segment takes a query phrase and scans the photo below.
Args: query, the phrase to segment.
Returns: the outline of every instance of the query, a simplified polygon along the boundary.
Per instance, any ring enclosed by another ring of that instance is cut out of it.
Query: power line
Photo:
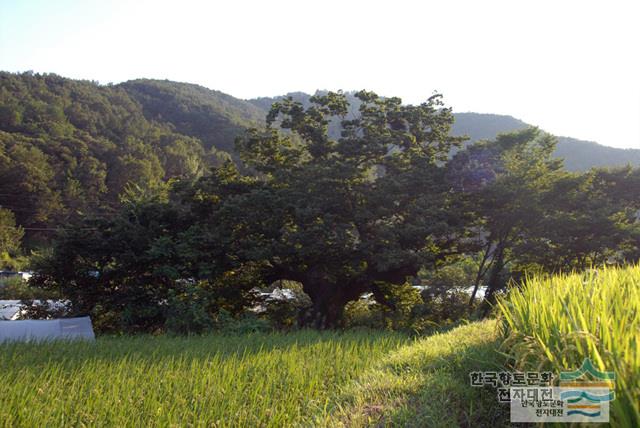
[[[0,229],[14,229],[19,227],[24,230],[41,231],[52,231],[75,230],[81,230],[92,231],[99,230],[96,228],[63,228],[57,227],[59,228],[37,227],[24,227],[16,226],[18,227],[4,226],[0,226]]]

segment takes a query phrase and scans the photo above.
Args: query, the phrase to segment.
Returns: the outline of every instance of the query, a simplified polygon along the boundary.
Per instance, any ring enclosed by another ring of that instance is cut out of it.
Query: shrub
[[[18,277],[13,277],[11,278],[0,279],[0,299],[9,300],[24,300],[47,299],[56,299],[60,298],[59,294],[54,291],[49,290],[45,290],[32,286],[27,282]]]
[[[268,320],[262,319],[255,315],[250,313],[246,313],[236,318],[222,308],[217,315],[215,322],[215,328],[224,333],[233,334],[244,334],[273,331],[273,327]]]
[[[167,301],[165,328],[168,332],[179,334],[200,334],[211,329],[214,325],[214,322],[207,310],[207,301],[201,288],[195,285],[187,284],[181,291],[169,290],[169,297]]]

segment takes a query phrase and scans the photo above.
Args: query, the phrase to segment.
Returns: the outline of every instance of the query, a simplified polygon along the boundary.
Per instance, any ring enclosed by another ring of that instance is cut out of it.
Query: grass
[[[491,364],[496,335],[494,323],[486,322],[458,328],[450,332],[416,340],[398,334],[366,331],[339,333],[300,332],[285,334],[258,334],[241,336],[165,337],[103,337],[93,343],[3,344],[0,348],[0,371],[3,375],[3,387],[0,391],[0,426],[279,426],[366,426],[383,422],[387,425],[467,426],[485,417],[495,403],[495,394],[468,387],[468,372]]]
[[[611,404],[611,421],[614,426],[633,427],[640,426],[640,355],[637,350],[640,339],[640,265],[624,268],[602,268],[582,274],[571,274],[545,278],[539,277],[528,279],[522,287],[511,290],[507,297],[497,303],[502,316],[505,339],[502,349],[510,355],[515,367],[519,369],[551,370],[556,373],[579,368],[584,358],[590,358],[599,370],[616,371],[616,399]]]
[[[404,346],[391,353],[345,389],[341,398],[341,407],[328,421],[327,426],[343,426],[451,427],[508,426],[509,406],[498,404],[496,391],[470,387],[469,375],[470,371],[498,371],[502,369],[502,360],[496,350],[498,339],[495,320],[487,320],[455,328],[447,332],[433,335]]]
[[[512,369],[560,372],[577,368],[587,356],[602,370],[616,371],[617,399],[611,403],[613,426],[639,426],[640,368],[640,266],[623,269],[599,269],[588,273],[530,279],[497,302],[501,319],[476,322],[416,340],[400,334],[371,331],[325,332],[303,331],[285,334],[215,335],[196,337],[103,337],[92,343],[0,344],[0,371],[4,385],[0,392],[0,426],[122,426],[235,426],[268,427],[293,426],[360,427],[369,426],[428,427],[508,426],[509,406],[499,404],[494,390],[469,387],[470,371],[502,371],[507,362]]]
[[[391,352],[409,340],[406,336],[388,333],[355,332],[339,333],[298,332],[289,334],[260,334],[241,336],[216,335],[186,338],[166,337],[108,337],[98,339],[96,343],[7,344],[0,346],[0,369],[3,387],[0,391],[0,426],[274,426],[309,425],[321,415],[329,413],[341,386],[350,382],[387,353]]]

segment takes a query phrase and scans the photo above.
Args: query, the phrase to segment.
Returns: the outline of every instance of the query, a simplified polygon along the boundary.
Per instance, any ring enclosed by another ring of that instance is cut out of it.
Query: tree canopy
[[[456,272],[455,263],[463,265],[458,282],[468,281],[470,266],[476,266],[470,307],[474,308],[477,289],[484,287],[487,303],[511,281],[531,272],[548,272],[587,267],[593,263],[620,263],[639,259],[639,171],[629,168],[572,173],[562,169],[562,161],[553,157],[557,139],[533,127],[462,147],[463,138],[450,136],[454,117],[437,93],[420,105],[404,105],[399,98],[381,97],[367,90],[351,94],[326,92],[307,99],[282,98],[273,103],[262,126],[256,123],[238,136],[231,156],[223,156],[205,143],[207,138],[227,138],[233,132],[211,135],[208,123],[185,124],[186,118],[201,118],[227,104],[205,103],[196,87],[188,91],[155,82],[132,82],[122,87],[101,87],[95,95],[90,82],[74,83],[53,76],[16,78],[2,74],[2,84],[17,87],[0,93],[13,108],[3,111],[0,142],[0,202],[16,217],[3,216],[13,253],[23,231],[62,224],[50,251],[39,259],[33,284],[56,291],[72,302],[71,313],[92,315],[99,329],[117,331],[154,331],[169,325],[187,327],[175,316],[187,306],[198,331],[219,313],[240,314],[256,308],[256,290],[284,283],[294,284],[310,298],[311,306],[300,313],[299,323],[325,329],[341,325],[345,305],[369,294],[382,306],[408,313],[407,304],[419,297],[406,283],[434,277],[439,289],[421,293],[434,301],[446,294],[442,271]],[[238,119],[252,116],[250,110],[224,122],[238,130]],[[194,98],[202,108],[174,108]],[[24,89],[24,100],[11,95],[27,84],[41,89]],[[170,116],[170,124],[155,121]]]

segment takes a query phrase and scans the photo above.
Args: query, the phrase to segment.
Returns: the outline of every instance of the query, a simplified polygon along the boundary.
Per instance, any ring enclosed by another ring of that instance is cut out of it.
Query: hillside
[[[72,220],[76,216],[113,206],[130,182],[144,188],[152,188],[173,177],[195,177],[212,165],[220,165],[229,155],[217,147],[230,148],[234,137],[255,118],[256,111],[240,101],[241,109],[235,109],[232,97],[210,91],[203,97],[189,85],[180,85],[167,82],[139,81],[123,85],[100,85],[94,82],[73,80],[50,74],[45,75],[0,73],[0,206],[11,210],[15,215],[18,224],[27,228],[29,238],[48,233],[48,229]],[[188,111],[181,115],[181,109]]]
[[[624,166],[628,164],[635,166],[640,166],[640,149],[622,149],[604,146],[594,142],[580,140],[568,137],[558,137],[558,144],[554,155],[565,160],[565,168],[572,171],[582,171],[594,167],[601,167]],[[523,129],[529,125],[521,120],[505,115],[470,113],[455,113],[456,120],[452,131],[453,135],[470,135],[470,142],[487,139],[493,139],[499,133]]]
[[[474,142],[480,140],[489,140],[494,138],[499,133],[509,132],[524,129],[530,125],[520,120],[510,116],[502,115],[475,113],[467,112],[469,113],[454,113],[455,121],[452,130],[452,134],[458,136],[468,135],[470,138],[469,142]]]
[[[623,166],[630,164],[635,167],[640,166],[640,150],[636,149],[621,149],[604,146],[594,142],[579,140],[568,137],[558,137],[558,143],[555,154],[565,159],[565,167],[569,170],[575,171],[584,170],[588,167],[600,167]]]
[[[231,153],[234,149],[234,141],[237,136],[249,127],[257,126],[264,121],[266,109],[261,109],[251,104],[218,91],[208,89],[199,85],[146,79],[124,82],[118,86],[122,88],[141,105],[146,119],[161,123],[169,123],[177,132],[197,138],[202,142],[206,149],[214,148]]]
[[[95,82],[73,80],[50,74],[41,75],[29,73],[17,74],[0,72],[0,206],[14,211],[18,224],[31,229],[45,229],[68,221],[79,215],[113,205],[130,182],[145,188],[154,187],[173,177],[194,177],[234,155],[234,139],[249,127],[260,125],[272,103],[283,97],[242,100],[198,85],[159,80],[139,79],[116,85],[101,85]],[[640,165],[640,150],[621,150],[561,136],[555,155],[565,158],[566,167],[571,170],[584,170],[594,166]],[[472,113],[457,113],[453,131],[454,135],[468,135],[471,142],[481,139],[493,139],[497,133],[524,128],[528,124],[509,116]],[[308,106],[310,95],[301,92],[287,94]],[[330,135],[335,138],[340,133],[335,120],[331,125]],[[358,102],[352,94],[347,94],[356,113]]]

